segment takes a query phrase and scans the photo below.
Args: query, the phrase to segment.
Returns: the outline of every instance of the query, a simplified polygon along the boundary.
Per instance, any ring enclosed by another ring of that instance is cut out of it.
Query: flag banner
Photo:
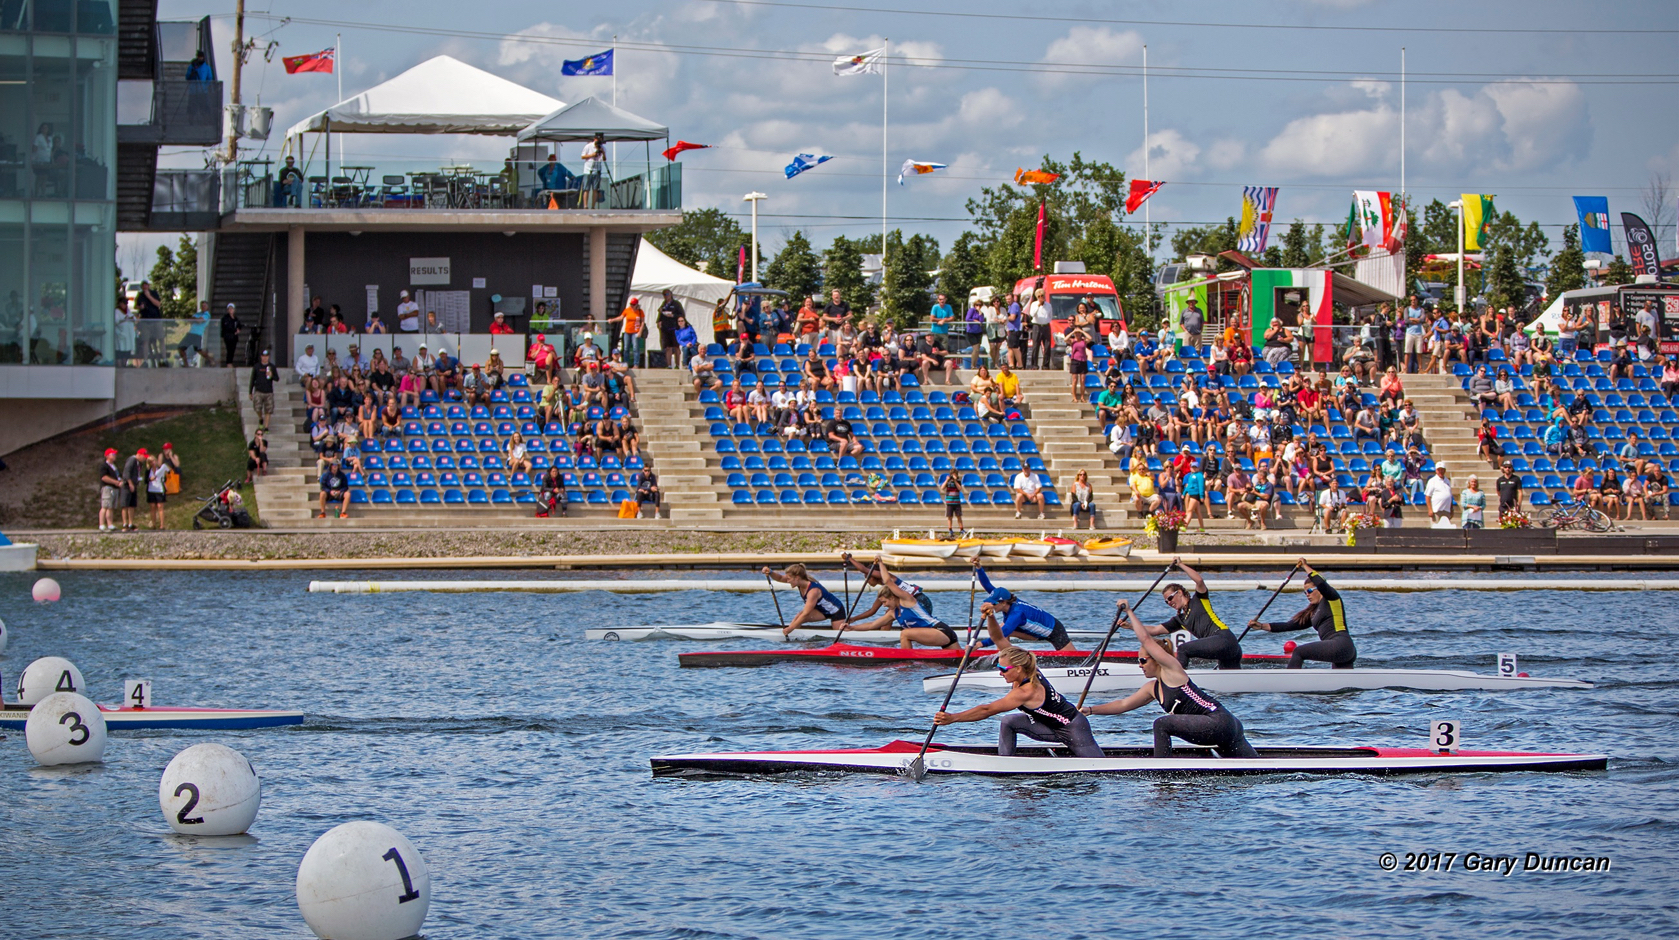
[[[287,75],[303,72],[333,73],[334,69],[334,63],[336,50],[331,48],[312,54],[281,58]]]
[[[1350,206],[1348,218],[1344,226],[1344,241],[1346,248],[1351,249],[1361,244],[1361,230],[1358,199],[1355,195]]]
[[[737,284],[744,283],[744,276],[746,265],[747,249],[744,244],[739,247],[737,262]]]
[[[1578,214],[1581,251],[1612,254],[1611,226],[1607,196],[1574,196],[1573,201]]]
[[[881,48],[856,55],[838,57],[833,64],[834,74],[840,76],[867,74],[881,74],[885,49]]]
[[[946,164],[906,159],[900,170],[898,181],[900,185],[904,185],[905,175],[926,175],[947,167]]]
[[[1468,194],[1461,194],[1463,218],[1463,232],[1464,244],[1460,250],[1483,250],[1485,238],[1490,234],[1490,224],[1496,212],[1492,195]]]
[[[1402,195],[1392,195],[1389,200],[1390,212],[1392,222],[1390,235],[1386,246],[1391,253],[1397,253],[1401,252],[1408,235],[1408,207],[1404,201]]]
[[[1244,187],[1239,230],[1238,249],[1244,253],[1257,254],[1265,250],[1270,225],[1272,220],[1278,187]]]
[[[1655,237],[1647,223],[1638,215],[1623,211],[1622,220],[1630,261],[1635,275],[1653,275],[1659,277],[1660,269],[1659,251]]]
[[[787,179],[791,179],[803,172],[834,158],[830,155],[798,154],[791,163],[785,167],[785,174]]]
[[[1130,183],[1126,204],[1126,213],[1135,213],[1149,197],[1165,185],[1165,181],[1155,181],[1132,179]]]
[[[1014,179],[1017,184],[1025,185],[1032,184],[1049,184],[1058,180],[1060,175],[1041,170],[1026,170],[1018,167]]]
[[[1392,228],[1391,193],[1375,191],[1355,191],[1354,196],[1360,228],[1360,244],[1371,248],[1384,247],[1389,244]]]
[[[561,74],[565,76],[610,76],[614,74],[613,70],[614,50],[610,48],[604,52],[577,60],[563,60]]]
[[[1034,255],[1034,270],[1042,271],[1042,252],[1045,221],[1045,202],[1041,201],[1035,228]]]
[[[668,161],[674,161],[678,155],[689,150],[704,149],[708,149],[712,146],[679,140],[674,145],[661,152]]]

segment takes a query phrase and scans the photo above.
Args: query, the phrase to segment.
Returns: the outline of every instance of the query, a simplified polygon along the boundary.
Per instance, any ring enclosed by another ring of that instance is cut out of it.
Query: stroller
[[[230,479],[214,494],[206,499],[192,519],[193,529],[202,529],[205,523],[212,523],[221,529],[238,528],[251,528],[254,522],[244,507],[238,484]]]

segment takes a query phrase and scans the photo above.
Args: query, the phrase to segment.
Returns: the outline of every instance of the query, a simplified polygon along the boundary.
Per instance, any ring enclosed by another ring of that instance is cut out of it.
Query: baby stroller
[[[248,511],[244,507],[238,484],[230,479],[214,494],[206,499],[192,519],[193,529],[202,529],[205,523],[212,523],[221,529],[236,528],[250,528],[254,525]]]

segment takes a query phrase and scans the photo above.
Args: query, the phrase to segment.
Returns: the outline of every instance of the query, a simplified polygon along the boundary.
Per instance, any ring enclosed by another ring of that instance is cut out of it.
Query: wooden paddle
[[[1090,671],[1083,690],[1075,707],[1082,708],[1103,657],[1117,631],[1126,618],[1124,612],[1117,613],[1109,631],[1097,648],[1090,663]],[[1132,606],[1132,610],[1140,605],[1159,585],[1175,566],[1175,563],[1167,566],[1154,582]]]
[[[1256,622],[1289,582],[1300,567],[1298,560],[1294,566],[1259,611],[1249,620]],[[1252,628],[1252,621],[1237,639],[1238,645]]]
[[[947,709],[972,654],[978,645],[977,626],[974,617],[975,596],[977,589],[977,569],[971,577],[969,622],[967,632],[967,642],[957,671],[938,711],[942,712]],[[936,722],[930,729],[925,738],[916,758],[904,768],[903,774],[918,784],[924,778],[926,771],[924,756],[939,726]]]
[[[768,586],[778,614],[778,622],[784,632],[787,626],[785,618],[779,605],[779,600],[774,586],[774,582],[770,575],[766,574],[766,582]]]

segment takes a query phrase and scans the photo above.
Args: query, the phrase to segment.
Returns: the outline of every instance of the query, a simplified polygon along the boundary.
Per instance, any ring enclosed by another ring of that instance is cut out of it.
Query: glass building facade
[[[115,0],[0,0],[0,364],[59,365],[112,365],[114,360],[117,35]]]

